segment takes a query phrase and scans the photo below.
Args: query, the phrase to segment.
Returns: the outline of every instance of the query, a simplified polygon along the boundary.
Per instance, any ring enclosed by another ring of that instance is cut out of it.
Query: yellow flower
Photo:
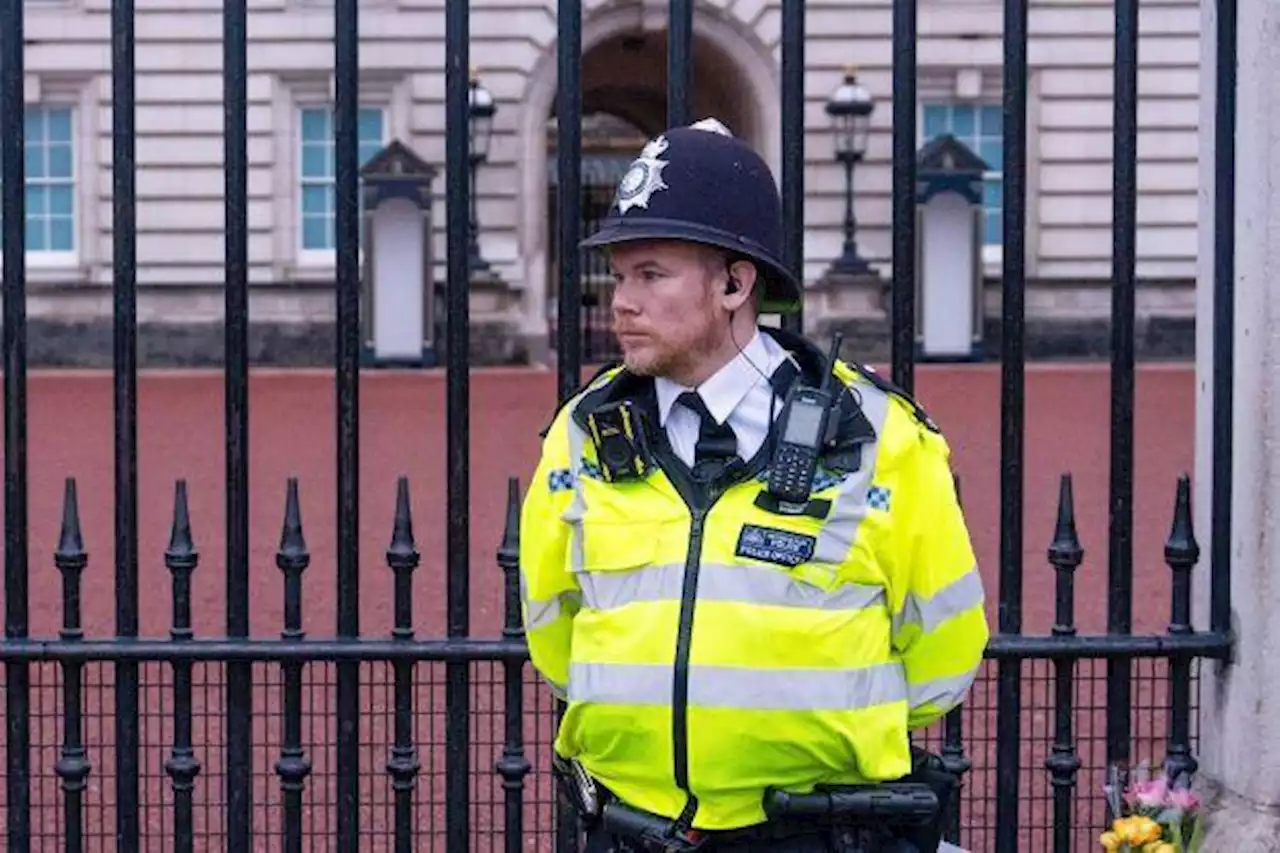
[[[1138,816],[1133,819],[1130,829],[1129,843],[1135,845],[1142,845],[1161,840],[1163,833],[1162,827],[1150,817]]]
[[[1148,845],[1146,849],[1149,853],[1177,853],[1176,849],[1173,844],[1161,841],[1157,841]]]
[[[1116,832],[1110,831],[1101,834],[1099,840],[1103,848],[1109,853],[1117,853],[1121,842],[1119,837]]]

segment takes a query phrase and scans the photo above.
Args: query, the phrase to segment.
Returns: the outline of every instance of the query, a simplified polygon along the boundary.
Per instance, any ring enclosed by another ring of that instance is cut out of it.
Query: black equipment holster
[[[913,747],[913,771],[897,781],[859,785],[818,785],[811,794],[793,794],[771,788],[765,792],[763,806],[768,820],[759,826],[728,832],[705,833],[683,829],[676,821],[626,805],[589,777],[575,761],[553,757],[553,770],[561,795],[575,809],[588,836],[587,853],[608,853],[616,849],[670,853],[693,853],[712,841],[718,846],[754,838],[785,837],[789,827],[801,825],[831,829],[832,850],[874,853],[883,849],[902,849],[901,841],[920,853],[936,853],[941,842],[944,820],[960,781],[946,770],[938,756]],[[591,845],[592,836],[601,840],[598,850]],[[613,838],[620,840],[621,848],[613,847]]]

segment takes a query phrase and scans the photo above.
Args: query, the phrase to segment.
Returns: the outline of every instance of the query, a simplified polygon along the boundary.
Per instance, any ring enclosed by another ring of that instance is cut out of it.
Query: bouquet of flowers
[[[1190,779],[1184,773],[1174,780],[1163,774],[1157,777],[1149,775],[1144,764],[1135,770],[1133,780],[1126,786],[1121,784],[1119,772],[1115,767],[1110,768],[1104,791],[1111,811],[1116,817],[1109,830],[1101,834],[1099,841],[1106,853],[1199,853],[1203,843],[1204,828],[1199,798],[1190,789]]]

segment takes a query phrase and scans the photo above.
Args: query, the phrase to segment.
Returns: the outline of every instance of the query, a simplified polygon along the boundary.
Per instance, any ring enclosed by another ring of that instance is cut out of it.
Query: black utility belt
[[[767,819],[764,823],[740,829],[713,831],[696,830],[681,826],[679,821],[644,811],[621,801],[593,780],[577,762],[556,757],[552,765],[563,793],[591,830],[633,841],[638,847],[670,853],[691,853],[708,844],[720,845],[739,841],[784,839],[819,829],[864,827],[879,830],[912,830],[939,824],[941,805],[936,785],[920,781],[903,781],[861,785],[839,785],[819,786],[810,794],[793,794],[769,788],[762,799]]]

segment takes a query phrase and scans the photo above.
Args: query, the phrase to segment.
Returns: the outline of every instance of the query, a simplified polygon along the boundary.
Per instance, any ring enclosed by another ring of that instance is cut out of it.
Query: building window
[[[989,246],[1000,246],[1002,242],[1003,181],[1002,160],[1002,108],[998,105],[963,103],[930,103],[923,106],[923,134],[927,142],[942,134],[949,133],[976,153],[989,165],[990,170],[984,174],[984,243]]]
[[[75,174],[71,107],[32,106],[25,109],[26,246],[28,253],[63,254],[74,253],[76,246],[75,211]]]
[[[334,251],[336,243],[336,203],[335,196],[336,176],[333,113],[331,107],[303,107],[300,112],[300,220],[301,248],[305,251]],[[383,108],[360,108],[358,118],[358,156],[360,165],[364,165],[384,147],[387,122]]]

